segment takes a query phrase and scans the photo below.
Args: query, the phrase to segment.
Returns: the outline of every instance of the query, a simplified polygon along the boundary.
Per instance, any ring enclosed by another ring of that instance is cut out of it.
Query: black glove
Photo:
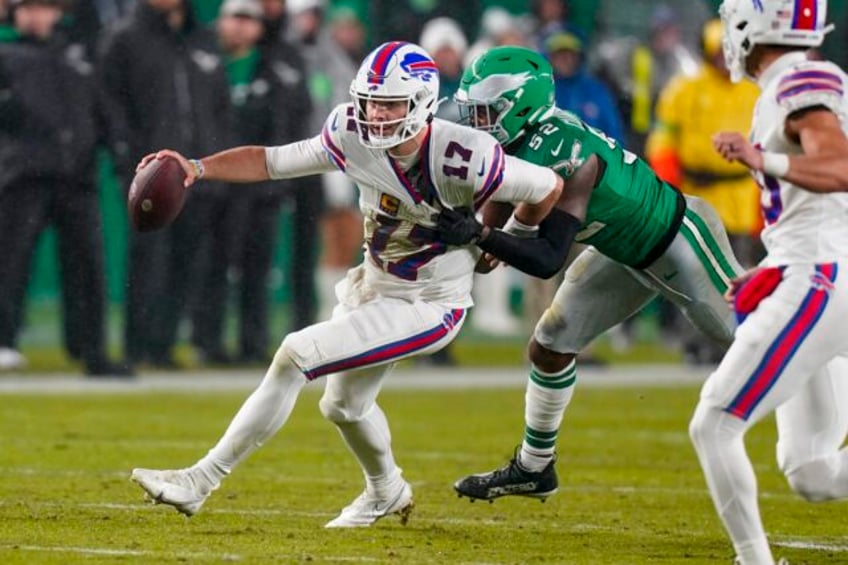
[[[440,240],[445,243],[458,246],[478,243],[481,239],[483,235],[483,225],[477,221],[472,209],[468,207],[461,207],[454,209],[443,209],[436,219]]]

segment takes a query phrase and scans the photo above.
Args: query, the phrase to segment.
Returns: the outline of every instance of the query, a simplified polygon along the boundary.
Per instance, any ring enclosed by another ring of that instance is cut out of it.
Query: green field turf
[[[364,530],[326,530],[321,527],[362,490],[360,471],[332,427],[320,417],[316,390],[305,391],[287,427],[234,473],[191,521],[167,507],[144,505],[140,490],[127,479],[132,466],[173,467],[191,463],[215,441],[245,396],[241,393],[3,395],[0,416],[0,563],[365,563],[562,564],[731,563],[733,553],[713,509],[685,429],[697,396],[697,388],[586,388],[578,389],[564,426],[559,455],[560,492],[544,504],[528,499],[501,499],[493,505],[456,498],[450,484],[462,474],[490,469],[506,460],[520,439],[524,395],[520,389],[431,391],[385,390],[381,402],[392,423],[396,455],[415,491],[416,507],[406,528],[392,516]],[[760,480],[762,512],[777,554],[794,564],[848,563],[848,538],[845,503],[811,505],[791,494],[774,462],[774,425],[770,420],[754,428],[747,441]]]

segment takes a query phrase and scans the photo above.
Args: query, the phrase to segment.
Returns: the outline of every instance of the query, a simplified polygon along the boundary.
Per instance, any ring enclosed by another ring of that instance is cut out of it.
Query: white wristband
[[[770,152],[762,152],[763,163],[762,170],[767,175],[778,178],[782,178],[788,173],[790,166],[789,156],[787,154]]]
[[[516,219],[515,215],[513,213],[504,225],[502,231],[517,237],[526,238],[534,238],[538,235],[539,226],[530,226],[523,223]]]

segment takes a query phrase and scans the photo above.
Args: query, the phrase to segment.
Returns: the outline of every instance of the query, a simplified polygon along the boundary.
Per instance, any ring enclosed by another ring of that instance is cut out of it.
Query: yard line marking
[[[81,394],[104,393],[132,394],[162,392],[194,392],[201,391],[205,393],[247,391],[254,389],[261,379],[261,371],[247,376],[243,370],[235,371],[192,371],[144,374],[134,379],[90,379],[79,375],[31,374],[8,375],[0,377],[0,394]],[[524,388],[528,377],[528,368],[521,366],[502,368],[481,368],[477,367],[444,369],[405,367],[399,369],[385,382],[384,389],[441,390]],[[703,383],[710,371],[709,367],[693,368],[678,364],[653,364],[649,365],[619,365],[602,369],[587,367],[580,367],[581,387],[595,388],[614,387],[666,387],[679,388]],[[307,385],[307,389],[321,390],[320,379]]]
[[[165,557],[181,559],[198,559],[232,561],[240,560],[241,556],[234,554],[224,554],[189,552],[169,552],[146,550],[120,549],[91,547],[65,546],[50,546],[28,545],[7,544],[1,547],[7,549],[29,551],[67,553],[75,553],[91,555],[126,556],[146,556]]]
[[[821,543],[814,543],[797,540],[789,540],[785,541],[776,541],[772,543],[777,546],[796,549],[803,549],[836,552],[848,552],[848,546],[842,545],[837,545]]]
[[[19,545],[14,544],[0,545],[0,548],[23,551],[41,552],[74,553],[86,555],[127,556],[145,556],[185,560],[198,559],[229,562],[242,560],[241,555],[228,553],[220,554],[200,552],[179,552],[175,553],[162,551],[102,548],[95,547],[61,546]],[[381,562],[378,558],[359,556],[322,556],[320,561],[339,562]],[[282,557],[302,559],[301,555],[275,556]]]

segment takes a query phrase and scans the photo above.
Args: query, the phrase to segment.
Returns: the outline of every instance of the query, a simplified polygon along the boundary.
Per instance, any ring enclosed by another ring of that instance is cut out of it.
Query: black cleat
[[[555,457],[541,472],[528,472],[519,465],[517,453],[506,466],[488,473],[470,475],[461,479],[454,484],[454,488],[460,497],[465,496],[470,498],[472,502],[477,499],[492,501],[497,498],[504,496],[523,496],[541,499],[542,503],[549,496],[557,492],[558,488],[558,481],[554,465]]]

